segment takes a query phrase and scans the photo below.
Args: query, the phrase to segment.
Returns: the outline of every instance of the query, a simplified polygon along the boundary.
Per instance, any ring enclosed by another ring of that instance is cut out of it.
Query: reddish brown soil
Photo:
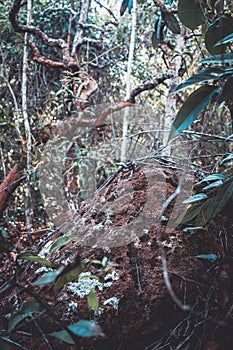
[[[106,248],[114,238],[110,230],[106,234],[103,249],[86,247],[76,242],[70,243],[55,253],[52,258],[53,264],[58,267],[69,258],[70,264],[76,264],[85,258],[101,260],[105,255],[111,263],[119,278],[109,287],[97,292],[103,313],[97,316],[87,303],[87,297],[81,298],[71,293],[64,286],[55,296],[51,285],[35,287],[30,284],[38,277],[33,273],[40,265],[20,260],[16,263],[7,249],[1,253],[1,270],[0,284],[6,287],[0,289],[1,296],[0,335],[9,336],[6,332],[8,316],[16,310],[16,306],[31,298],[29,293],[11,285],[12,278],[36,293],[52,307],[59,319],[69,325],[81,319],[95,320],[101,327],[105,334],[105,338],[78,338],[76,345],[69,345],[50,338],[47,344],[42,335],[61,329],[59,322],[46,314],[33,320],[21,322],[11,334],[10,338],[28,349],[44,350],[48,349],[119,350],[152,350],[167,349],[198,350],[232,349],[233,339],[233,300],[232,289],[233,263],[231,259],[233,255],[233,222],[231,216],[220,215],[208,224],[208,231],[197,231],[190,233],[184,233],[181,227],[174,230],[171,234],[166,233],[166,221],[162,221],[161,230],[161,244],[166,254],[169,278],[175,293],[181,302],[191,306],[191,311],[182,311],[172,299],[164,281],[161,260],[162,251],[158,241],[158,228],[155,220],[148,233],[137,236],[137,231],[133,233],[134,242],[114,247]],[[107,225],[105,216],[100,216],[95,211],[96,206],[103,201],[110,202],[117,198],[119,209],[111,218],[113,227],[122,227],[126,222],[131,222],[145,205],[147,198],[147,184],[140,170],[136,170],[132,178],[124,182],[131,175],[126,173],[121,174],[106,188],[97,193],[91,201],[81,208],[74,221],[62,230],[70,231],[72,226],[77,230],[84,214],[88,216],[88,224],[95,225],[100,224]],[[163,169],[166,183],[157,181],[149,188],[154,194],[162,192],[167,197],[173,193],[177,184],[176,174],[168,169]],[[116,196],[117,188],[122,181],[133,187],[133,201],[126,205],[123,192],[122,197]],[[39,246],[36,239],[31,243],[20,238],[20,250],[30,249],[38,252]],[[119,299],[119,308],[115,309],[109,305],[104,305],[104,301],[115,296]],[[215,261],[196,258],[200,254],[216,254],[219,258]],[[95,276],[104,277],[98,265],[92,264],[89,269]],[[67,310],[71,301],[78,302],[78,313]],[[156,219],[162,206],[158,205],[153,214]],[[169,205],[164,216],[168,218],[173,208]],[[18,349],[13,344],[12,349]]]

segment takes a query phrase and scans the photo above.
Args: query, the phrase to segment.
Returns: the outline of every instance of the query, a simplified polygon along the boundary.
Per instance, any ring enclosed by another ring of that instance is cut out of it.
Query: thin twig
[[[190,311],[192,306],[183,304],[181,300],[178,298],[173,289],[170,281],[168,272],[166,255],[165,250],[162,244],[161,233],[161,219],[170,203],[180,194],[183,179],[181,178],[175,191],[172,195],[167,198],[163,205],[158,219],[157,226],[157,242],[159,246],[161,252],[162,264],[164,280],[169,293],[173,301],[184,311]]]

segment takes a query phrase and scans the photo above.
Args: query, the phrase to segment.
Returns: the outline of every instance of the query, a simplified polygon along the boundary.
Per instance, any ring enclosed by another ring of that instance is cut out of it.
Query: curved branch
[[[28,33],[40,38],[42,42],[52,47],[57,47],[62,49],[63,62],[59,62],[53,61],[41,55],[39,50],[34,43],[30,42],[29,44],[33,51],[34,55],[34,59],[38,62],[47,66],[59,67],[65,69],[68,67],[76,66],[77,64],[74,59],[70,55],[68,45],[62,38],[56,39],[50,37],[39,28],[35,26],[29,25],[24,25],[19,22],[18,14],[22,5],[21,0],[15,0],[11,10],[9,16],[13,29],[17,32],[21,34]]]

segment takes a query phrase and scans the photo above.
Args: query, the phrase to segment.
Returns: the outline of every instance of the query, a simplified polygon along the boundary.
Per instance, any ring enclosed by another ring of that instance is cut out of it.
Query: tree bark
[[[17,163],[15,164],[13,168],[0,185],[0,218],[2,217],[4,209],[5,209],[7,202],[8,199],[11,193],[13,193],[20,183],[19,176],[20,176]]]

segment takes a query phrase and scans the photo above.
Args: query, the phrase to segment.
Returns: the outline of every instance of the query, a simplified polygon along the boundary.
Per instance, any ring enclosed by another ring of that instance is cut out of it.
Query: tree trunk
[[[20,183],[19,178],[20,175],[18,170],[18,166],[16,163],[15,166],[13,168],[0,185],[0,218],[2,217],[4,209],[5,209],[8,198],[10,194],[14,192],[14,190],[18,187]]]

